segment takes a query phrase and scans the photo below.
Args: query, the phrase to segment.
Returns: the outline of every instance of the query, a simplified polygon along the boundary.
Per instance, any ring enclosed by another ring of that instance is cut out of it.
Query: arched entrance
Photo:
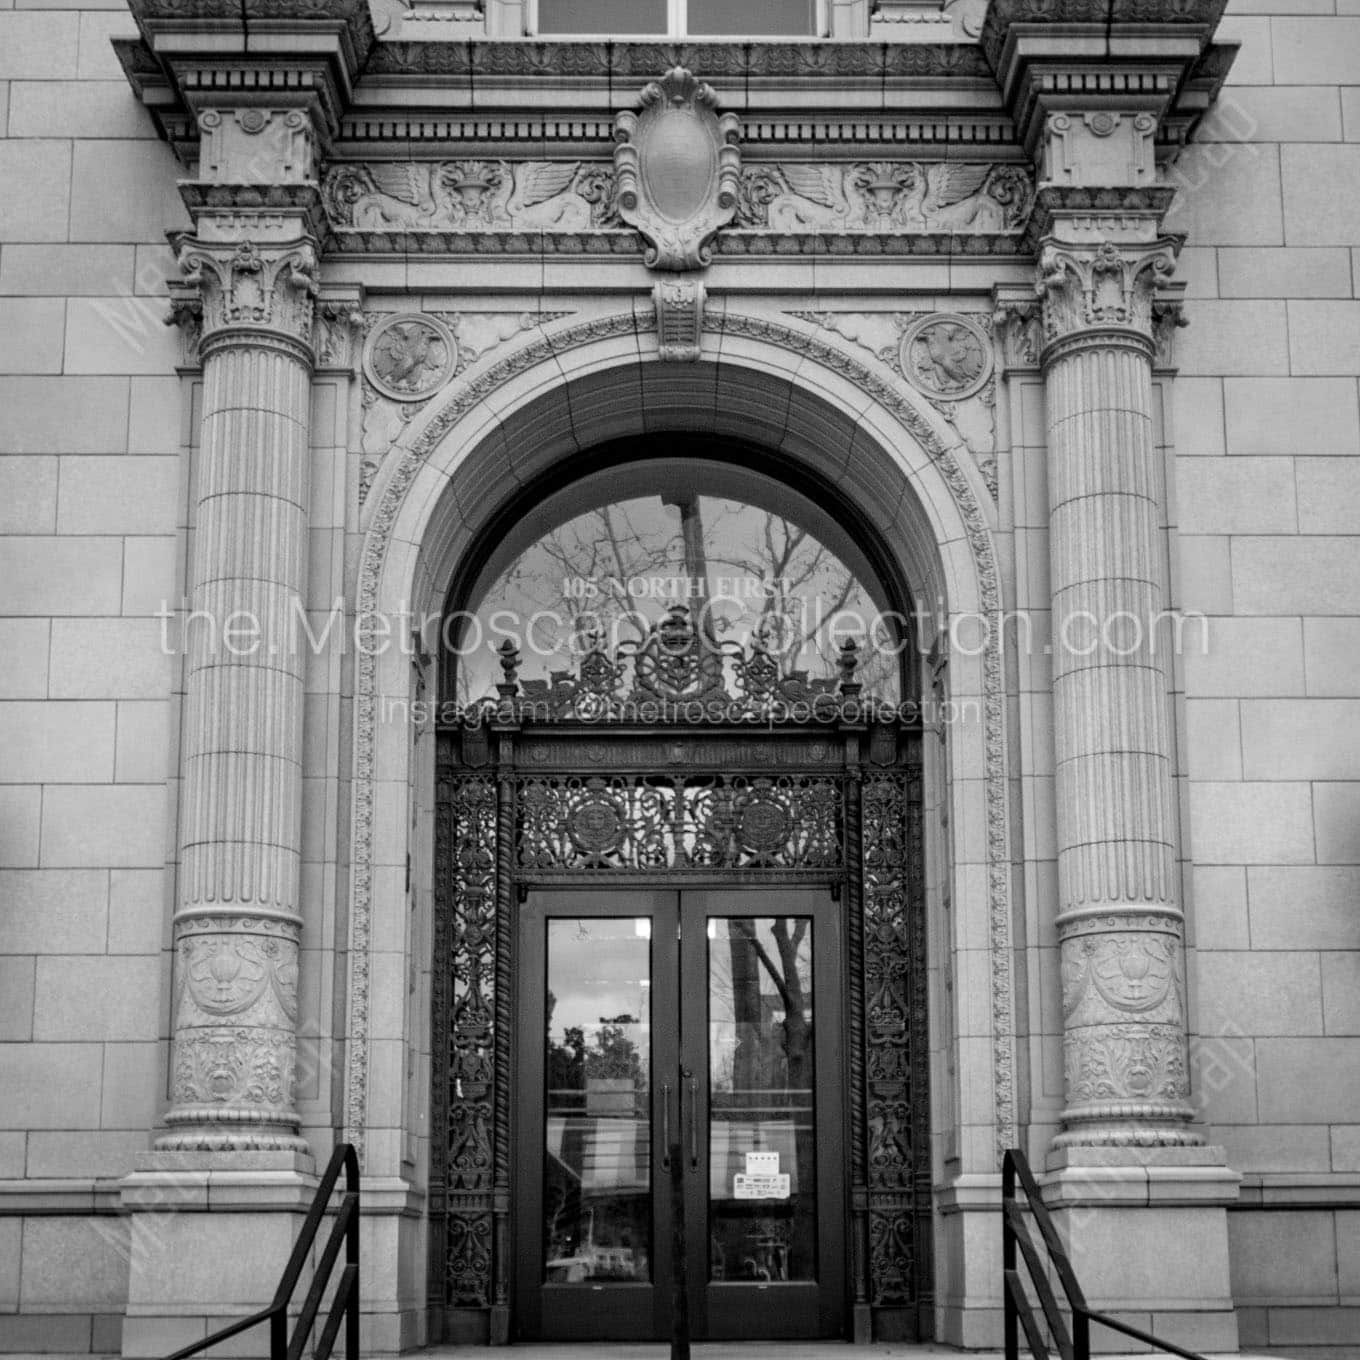
[[[933,1207],[935,1335],[966,1345],[985,1334],[998,1297],[990,1240],[972,1220],[992,1207],[974,1188],[995,1172],[997,1149],[1013,1143],[1019,1079],[1013,1014],[1004,683],[996,632],[986,646],[953,651],[941,672],[938,630],[945,621],[997,612],[1002,595],[985,487],[952,448],[948,430],[906,390],[871,373],[831,335],[799,322],[716,313],[699,363],[660,363],[648,313],[639,311],[554,324],[523,350],[471,370],[409,427],[381,469],[363,508],[355,603],[360,616],[438,618],[492,525],[505,532],[507,507],[542,475],[572,481],[583,453],[614,438],[699,430],[762,450],[768,471],[786,484],[834,490],[845,524],[869,527],[884,556],[883,575],[912,584],[926,604],[920,646],[933,649],[931,679],[963,720],[926,734],[921,746],[927,875],[925,924],[930,965],[931,1119],[927,1177],[910,1192]],[[428,1055],[447,1039],[429,1031],[429,938],[433,928],[435,746],[433,730],[392,718],[438,691],[437,668],[399,648],[355,654],[354,761],[345,1092],[345,1133],[361,1147],[366,1175],[399,1187],[415,1177],[417,1200],[403,1189],[369,1227],[391,1246],[402,1292],[381,1305],[401,1315],[412,1336],[437,1336],[448,1323],[466,1340],[508,1337],[513,1280],[493,1268],[499,1231],[509,1252],[509,1183],[482,1189],[479,1213],[463,1219],[472,1235],[476,1288],[458,1308],[411,1311],[403,1300],[442,1298],[445,1258],[428,1231],[445,1190],[424,1194],[439,1136],[429,1117]],[[921,1330],[914,1307],[851,1297],[855,1335],[914,1335]],[[413,979],[404,1013],[374,1001],[394,966]],[[899,1265],[906,1257],[890,1233],[852,1246]],[[864,1220],[903,1203],[901,1190],[866,1196]],[[501,1034],[514,1027],[508,990],[495,995],[493,1022]],[[509,1165],[510,1093],[492,1147]],[[982,1004],[961,1007],[964,986]]]
[[[709,435],[593,449],[573,462],[571,483],[531,486],[468,559],[476,583],[454,591],[445,628],[437,757],[431,1199],[435,1297],[448,1337],[458,1337],[462,1310],[508,1297],[510,1335],[533,1340],[667,1337],[681,1277],[692,1333],[704,1339],[840,1337],[869,1330],[872,1307],[901,1334],[929,1335],[932,1296],[926,963],[919,664],[901,586],[873,573],[878,547],[849,533],[828,507],[851,513],[831,487],[788,488],[763,452]]]

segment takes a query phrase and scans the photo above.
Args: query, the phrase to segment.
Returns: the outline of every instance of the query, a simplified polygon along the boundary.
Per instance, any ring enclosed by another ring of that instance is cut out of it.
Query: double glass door
[[[677,1266],[684,1265],[691,1333],[695,1338],[816,1338],[842,1334],[844,1309],[844,1086],[838,921],[827,889],[756,889],[715,891],[583,890],[531,893],[521,914],[515,1165],[516,1313],[519,1336],[546,1339],[663,1339],[670,1335]]]

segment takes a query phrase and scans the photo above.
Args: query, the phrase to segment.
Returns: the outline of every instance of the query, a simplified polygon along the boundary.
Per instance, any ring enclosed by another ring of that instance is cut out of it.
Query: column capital
[[[228,343],[261,348],[283,348],[295,358],[311,365],[319,251],[316,239],[308,235],[280,241],[247,237],[231,240],[214,240],[185,235],[175,240],[176,258],[184,277],[171,290],[171,321],[194,320],[200,328],[197,346],[200,358]]]
[[[1093,346],[1134,347],[1151,358],[1155,352],[1154,315],[1157,293],[1170,285],[1179,241],[1166,236],[1150,243],[1118,242],[1109,238],[1071,242],[1052,235],[1042,242],[1037,265],[1036,292],[1041,301],[1044,344],[1042,360],[1045,366],[1074,348]]]

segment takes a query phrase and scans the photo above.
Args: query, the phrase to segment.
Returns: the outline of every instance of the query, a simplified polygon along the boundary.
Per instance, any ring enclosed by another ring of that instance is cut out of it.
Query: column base
[[[134,1171],[120,1182],[120,1198],[129,1220],[129,1281],[122,1354],[129,1357],[163,1356],[267,1305],[272,1299],[318,1182],[311,1156],[294,1152],[155,1152],[140,1154]],[[269,1355],[268,1327],[261,1325],[232,1342],[232,1355],[251,1357]]]
[[[1237,1201],[1240,1176],[1228,1168],[1222,1147],[1055,1147],[1049,1154],[1041,1188],[1089,1306],[1198,1353],[1234,1353],[1240,1348],[1231,1288],[1226,1207]],[[1107,1328],[1092,1326],[1092,1350],[1127,1353],[1138,1344]]]

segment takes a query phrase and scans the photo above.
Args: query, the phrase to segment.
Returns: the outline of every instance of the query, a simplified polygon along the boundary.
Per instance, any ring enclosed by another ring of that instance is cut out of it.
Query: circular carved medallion
[[[421,400],[449,381],[456,366],[458,354],[456,341],[447,326],[433,317],[398,313],[381,322],[374,328],[365,353],[365,371],[370,381],[382,394],[398,401]]]
[[[591,855],[603,854],[614,847],[622,836],[623,823],[617,808],[609,799],[595,795],[584,799],[573,808],[568,819],[568,832],[575,845],[582,851]]]
[[[757,797],[748,802],[742,813],[741,836],[743,843],[750,849],[758,853],[768,854],[778,849],[786,839],[790,828],[789,814],[782,805],[770,798]]]
[[[992,367],[990,340],[976,323],[958,314],[926,317],[908,329],[900,341],[899,359],[904,376],[927,396],[953,401],[971,396],[982,388],[990,376]]]

